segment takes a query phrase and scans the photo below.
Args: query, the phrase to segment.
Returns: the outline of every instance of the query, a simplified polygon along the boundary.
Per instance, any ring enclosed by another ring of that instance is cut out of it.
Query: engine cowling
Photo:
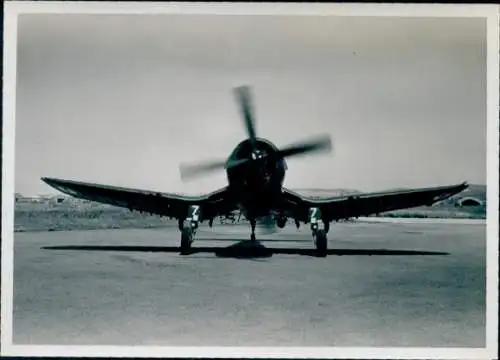
[[[278,216],[276,219],[276,223],[279,228],[284,228],[286,225],[287,221],[287,217],[285,216]]]

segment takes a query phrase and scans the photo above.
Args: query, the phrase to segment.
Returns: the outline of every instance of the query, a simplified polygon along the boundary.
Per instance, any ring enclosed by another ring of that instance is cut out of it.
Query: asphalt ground
[[[329,234],[329,252],[327,257],[316,257],[309,228],[305,227],[298,231],[291,225],[277,233],[257,236],[266,251],[251,251],[235,244],[250,237],[247,226],[216,226],[212,229],[201,227],[191,255],[179,256],[180,232],[175,228],[140,230],[111,230],[16,233],[14,249],[14,295],[13,336],[14,344],[74,345],[293,346],[485,347],[486,226],[470,224],[343,223],[333,225]]]

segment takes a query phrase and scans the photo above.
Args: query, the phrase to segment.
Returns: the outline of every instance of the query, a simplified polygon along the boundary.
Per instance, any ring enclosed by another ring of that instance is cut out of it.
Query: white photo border
[[[385,359],[389,358],[412,359],[491,359],[497,357],[498,345],[498,227],[499,133],[499,6],[482,4],[385,4],[283,3],[214,3],[134,2],[6,1],[4,11],[4,68],[3,121],[2,215],[1,350],[1,356],[141,357],[280,358],[370,358]],[[14,170],[15,146],[17,35],[18,15],[27,13],[137,14],[163,13],[168,14],[221,14],[225,15],[248,14],[258,15],[361,16],[430,17],[481,17],[487,19],[487,231],[486,348],[430,348],[332,347],[162,347],[118,346],[46,346],[14,345],[12,341],[13,279]]]

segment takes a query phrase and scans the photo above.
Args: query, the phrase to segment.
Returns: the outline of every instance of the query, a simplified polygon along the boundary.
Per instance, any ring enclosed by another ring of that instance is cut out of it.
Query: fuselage
[[[229,188],[241,211],[248,217],[260,217],[269,215],[270,210],[279,206],[282,190],[283,183],[287,167],[285,160],[279,155],[277,147],[266,139],[258,138],[253,147],[249,140],[245,140],[239,143],[230,155],[228,159],[228,163],[246,159],[251,159],[251,160],[232,168],[227,168],[227,176]]]

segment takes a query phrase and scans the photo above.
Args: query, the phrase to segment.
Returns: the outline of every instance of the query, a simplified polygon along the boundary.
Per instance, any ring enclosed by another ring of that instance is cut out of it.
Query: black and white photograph
[[[439,5],[285,4],[53,3],[9,2],[5,11],[2,218],[2,355],[91,356],[188,356],[387,358],[492,358],[497,354],[498,189],[498,7],[489,5]]]

